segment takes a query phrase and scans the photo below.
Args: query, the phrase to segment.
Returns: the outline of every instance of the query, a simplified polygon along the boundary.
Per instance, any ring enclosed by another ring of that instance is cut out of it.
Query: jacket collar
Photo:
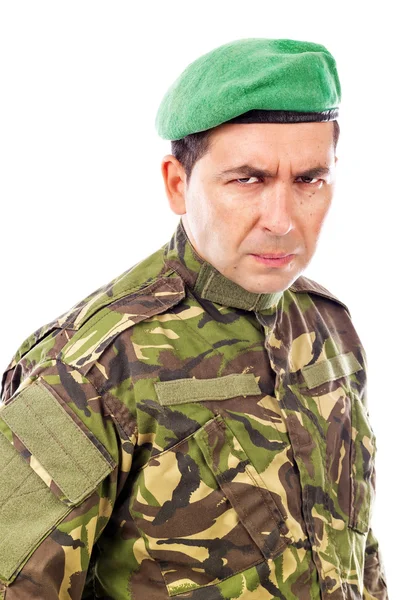
[[[239,308],[250,311],[259,311],[268,309],[274,311],[284,292],[264,293],[259,294],[250,292],[226,277],[211,264],[199,256],[189,239],[181,218],[171,239],[164,247],[164,262],[181,276],[195,296],[226,306]]]

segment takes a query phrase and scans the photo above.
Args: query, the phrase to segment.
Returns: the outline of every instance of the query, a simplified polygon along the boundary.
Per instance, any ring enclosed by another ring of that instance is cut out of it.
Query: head
[[[190,241],[199,255],[210,263],[224,275],[250,292],[268,293],[286,290],[299,276],[309,263],[315,252],[322,226],[332,201],[335,180],[336,148],[339,132],[338,121],[321,122],[271,123],[224,123],[211,129],[189,135],[172,143],[172,153],[163,158],[161,168],[169,204],[174,213],[182,216],[182,221]],[[254,255],[283,254],[294,255],[286,264],[279,266],[267,264]]]

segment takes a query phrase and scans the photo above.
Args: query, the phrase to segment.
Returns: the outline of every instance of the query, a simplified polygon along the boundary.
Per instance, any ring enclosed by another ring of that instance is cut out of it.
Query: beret
[[[313,42],[285,39],[245,38],[232,41],[214,49],[191,62],[165,93],[157,112],[155,123],[157,132],[163,139],[176,140],[192,133],[206,130],[227,122],[279,122],[329,121],[338,118],[338,108],[341,98],[341,89],[335,59],[324,46]]]

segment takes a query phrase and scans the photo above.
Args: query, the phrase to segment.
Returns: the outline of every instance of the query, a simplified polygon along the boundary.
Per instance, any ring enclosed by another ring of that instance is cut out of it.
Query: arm
[[[379,548],[378,541],[370,527],[367,537],[365,555],[364,578],[364,587],[363,600],[388,600],[388,594],[385,574],[382,557]]]
[[[363,600],[388,600],[388,595],[386,579],[382,556],[379,547],[378,541],[373,532],[372,528],[370,527],[367,535],[365,551],[364,576],[364,581]],[[366,385],[362,399],[365,409],[369,420],[370,418],[368,404],[368,394]],[[376,472],[374,463],[371,475],[371,479],[375,496],[376,490]],[[367,370],[367,361],[365,349],[361,346],[365,367]],[[375,447],[376,445],[376,437],[375,439]]]
[[[59,361],[53,360],[37,366],[10,396],[12,386],[7,386],[0,412],[0,598],[7,600],[17,599],[76,600],[82,598],[93,548],[112,515],[114,504],[130,466],[128,437],[116,421],[105,400],[86,377],[77,370]],[[123,473],[120,457],[124,454]],[[9,382],[14,373],[8,372]]]

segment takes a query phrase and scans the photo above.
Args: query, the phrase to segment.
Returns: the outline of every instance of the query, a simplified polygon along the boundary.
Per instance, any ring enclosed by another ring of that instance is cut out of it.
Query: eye
[[[260,178],[253,176],[254,177],[250,177],[237,179],[233,180],[236,182],[239,182],[239,184],[244,186],[249,184],[245,182],[247,182],[252,179],[260,179]]]
[[[323,181],[317,178],[313,178],[305,176],[298,177],[300,178],[298,179],[307,180],[302,183],[314,185],[318,182],[321,181]]]

